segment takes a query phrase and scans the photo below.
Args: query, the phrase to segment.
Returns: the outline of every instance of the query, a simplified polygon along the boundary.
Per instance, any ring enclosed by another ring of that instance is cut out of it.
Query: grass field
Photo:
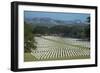
[[[68,60],[83,59],[89,59],[90,57],[90,42],[86,41],[80,41],[80,39],[70,38],[59,37],[51,36],[43,36],[41,37],[35,37],[35,39],[37,43],[37,49],[35,50],[31,49],[32,52],[30,53],[25,53],[24,56],[24,60],[25,62],[32,61],[40,61],[55,60]]]
[[[33,61],[37,58],[34,56],[30,53],[24,53],[24,61]]]

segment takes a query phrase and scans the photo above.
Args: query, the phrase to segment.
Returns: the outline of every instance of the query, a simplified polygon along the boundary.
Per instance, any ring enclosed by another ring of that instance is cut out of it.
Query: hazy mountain
[[[69,21],[65,20],[67,21],[63,20],[57,20],[47,17],[35,17],[33,18],[25,18],[25,22],[33,24],[35,27],[35,25],[42,26],[46,26],[51,27],[57,25],[69,25],[70,26],[75,25],[79,25],[83,26],[87,24],[87,23],[84,22],[84,23],[79,20],[75,20],[71,21],[72,20]]]

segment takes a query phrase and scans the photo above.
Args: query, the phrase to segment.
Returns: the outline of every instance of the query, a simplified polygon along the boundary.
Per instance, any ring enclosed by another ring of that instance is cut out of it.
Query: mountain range
[[[46,17],[34,17],[32,18],[24,18],[25,22],[30,23],[33,25],[44,26],[51,27],[57,25],[67,25],[71,26],[74,25],[78,25],[83,26],[89,24],[85,22],[81,22],[81,20],[69,20],[71,21],[65,20],[56,20],[52,18]]]

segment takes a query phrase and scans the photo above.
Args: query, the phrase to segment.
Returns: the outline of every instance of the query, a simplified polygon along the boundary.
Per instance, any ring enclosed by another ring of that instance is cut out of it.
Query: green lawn
[[[78,45],[74,45],[74,44],[69,42],[69,41],[64,42],[64,40],[60,39],[55,40],[55,38],[49,38],[41,37],[37,37],[36,42],[37,40],[37,50],[34,50],[30,53],[25,53],[24,56],[24,60],[25,62],[38,61],[42,61],[57,60],[68,60],[83,59],[90,59],[90,48],[89,47],[81,46],[80,43]]]
[[[41,37],[41,38],[52,41],[56,43],[58,43],[71,46],[79,48],[89,49],[91,48],[81,46],[79,45],[75,45],[68,43],[67,43],[60,41],[56,40],[58,41],[47,38]]]
[[[25,62],[32,61],[36,60],[36,57],[32,55],[30,54],[32,53],[24,53],[24,60]]]
[[[47,59],[41,59],[37,60],[39,59],[33,61],[48,61],[61,60],[74,60],[81,59],[79,60],[86,59],[90,59],[90,56],[77,56],[75,57],[76,56],[70,58],[69,56],[69,58],[67,57],[68,58],[64,57],[57,58],[55,57]]]
[[[91,57],[89,56],[78,56],[74,57],[76,56],[69,58],[71,57],[68,58],[64,57],[60,58],[62,57],[58,58],[55,58],[57,57],[50,59],[52,58],[48,59],[39,59],[39,60],[35,57],[32,55],[30,54],[32,53],[25,53],[24,56],[24,60],[25,62],[36,61],[47,61],[52,60],[50,61],[55,60],[67,60],[80,59],[89,59]]]

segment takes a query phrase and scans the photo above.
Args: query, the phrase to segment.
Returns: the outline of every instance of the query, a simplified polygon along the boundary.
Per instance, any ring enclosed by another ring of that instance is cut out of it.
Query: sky
[[[38,17],[42,18],[43,17],[47,17],[57,20],[63,20],[67,21],[72,20],[70,21],[77,20],[81,20],[82,22],[86,21],[86,18],[90,16],[90,14],[84,13],[69,13],[65,12],[67,13],[61,12],[46,12],[32,11],[24,11],[24,17],[27,18],[31,18]]]

